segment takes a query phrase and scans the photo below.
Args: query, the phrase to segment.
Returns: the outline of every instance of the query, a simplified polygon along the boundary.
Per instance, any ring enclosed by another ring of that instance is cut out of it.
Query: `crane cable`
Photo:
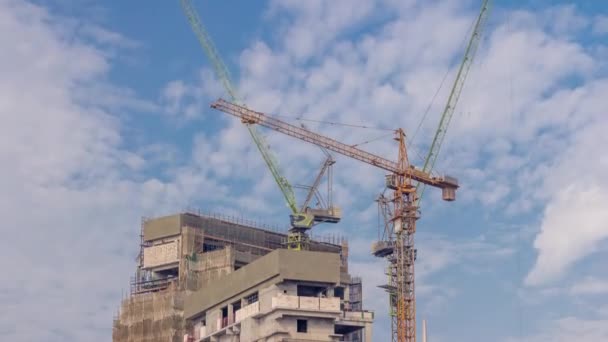
[[[268,115],[276,118],[281,118],[289,120],[302,121],[307,122],[311,122],[329,125],[332,126],[341,126],[354,128],[358,128],[374,130],[389,131],[394,132],[394,129],[379,127],[369,126],[360,124],[356,124],[337,122],[328,121],[312,119],[307,119],[301,116],[297,117],[294,117],[282,115]]]

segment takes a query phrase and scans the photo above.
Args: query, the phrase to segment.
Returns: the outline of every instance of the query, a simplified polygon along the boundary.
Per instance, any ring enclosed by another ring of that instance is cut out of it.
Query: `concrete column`
[[[364,334],[364,342],[372,342],[372,323],[365,323]]]
[[[234,315],[232,303],[227,305],[228,309],[228,320],[229,324],[234,322]]]

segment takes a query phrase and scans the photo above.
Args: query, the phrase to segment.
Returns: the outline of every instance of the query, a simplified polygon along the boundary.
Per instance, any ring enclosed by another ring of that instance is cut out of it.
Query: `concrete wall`
[[[247,318],[260,312],[259,309],[259,302],[255,302],[255,303],[250,304],[243,307],[235,312],[235,322],[238,322],[243,320]]]
[[[206,320],[207,332],[210,333],[214,332],[218,330],[217,323],[221,316],[221,311],[217,310],[213,310],[215,311],[208,312],[206,315]]]
[[[279,275],[278,258],[272,257],[262,257],[255,262],[242,268],[219,279],[209,282],[205,288],[193,293],[187,297],[185,305],[185,316],[189,318],[213,307],[222,305],[224,301],[233,300],[251,288],[263,283]]]
[[[237,241],[243,244],[265,248],[268,251],[284,247],[287,235],[283,233],[274,232],[245,225],[224,221],[220,219],[195,215],[190,213],[183,213],[157,218],[147,220],[144,224],[144,241],[150,241],[180,234],[180,228],[188,226],[204,230],[206,234],[222,238],[228,241]],[[326,243],[311,241],[311,250],[325,252],[340,253],[342,246]]]
[[[168,264],[178,262],[179,250],[178,246],[179,246],[178,240],[174,240],[170,242],[152,246],[144,248],[144,268],[149,268]]]
[[[259,336],[259,331],[258,324],[254,319],[250,318],[243,320],[241,324],[241,328],[240,341],[255,341],[255,338]]]
[[[145,241],[149,241],[180,234],[181,230],[181,214],[172,215],[148,220],[144,224],[144,231],[143,233]]]
[[[294,251],[281,249],[274,251],[246,266],[217,280],[208,283],[205,288],[195,292],[186,299],[185,308],[185,317],[190,318],[206,310],[224,305],[240,298],[247,292],[252,292],[286,280],[296,280],[337,284],[340,280],[340,274],[339,270],[340,264],[339,255],[335,253],[329,253],[305,251]]]
[[[311,311],[340,312],[340,298],[331,298],[309,297],[287,295],[279,293],[277,296],[271,298],[271,308],[298,309]]]
[[[274,308],[298,308],[299,306],[299,300],[298,302],[299,297],[295,296],[284,295],[280,295],[272,298],[271,299],[271,307]]]
[[[285,330],[287,330],[291,338],[296,339],[320,341],[333,341],[338,339],[331,336],[334,334],[334,320],[330,318],[309,317],[285,316],[282,320],[282,325]],[[302,319],[307,321],[307,333],[297,333],[297,320]]]
[[[370,312],[340,312],[340,299],[336,297],[306,297],[283,294],[283,288],[294,288],[293,283],[289,282],[269,286],[259,291],[259,301],[243,307],[235,313],[234,322],[230,321],[228,328],[222,332],[218,338],[219,341],[230,341],[233,327],[229,325],[238,322],[239,341],[255,341],[259,340],[270,341],[274,340],[281,341],[284,337],[296,340],[317,341],[336,341],[339,337],[335,336],[335,323],[347,321],[363,324],[370,330],[374,315]],[[215,307],[207,312],[207,333],[213,333],[223,328],[218,323],[221,316],[221,307]],[[303,333],[297,332],[297,319],[304,319],[308,323],[307,332]]]
[[[272,285],[263,289],[259,290],[258,294],[260,303],[260,312],[267,312],[271,310],[272,298],[276,296],[283,291],[276,285]]]
[[[284,321],[279,313],[272,313],[274,314],[267,315],[257,320],[257,325],[252,332],[251,336],[252,335],[258,338],[263,337],[282,332],[288,333],[288,327],[284,323]]]
[[[340,282],[340,259],[338,254],[332,253],[306,251],[278,250],[281,263],[281,277],[286,280],[291,280],[319,282],[336,284]]]
[[[292,281],[285,281],[279,285],[280,290],[283,290],[280,292],[286,295],[293,295],[293,296],[297,295],[297,283]]]
[[[235,259],[234,251],[229,245],[227,247],[221,250],[197,254],[196,260],[191,260],[187,262],[186,288],[190,291],[198,291],[211,281],[222,278],[234,271]]]

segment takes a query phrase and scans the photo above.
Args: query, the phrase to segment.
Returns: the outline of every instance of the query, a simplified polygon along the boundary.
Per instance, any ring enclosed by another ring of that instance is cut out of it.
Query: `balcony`
[[[367,321],[372,322],[374,318],[374,312],[370,311],[343,311],[340,320],[351,321]]]
[[[255,302],[253,303],[245,306],[235,312],[235,322],[238,322],[244,319],[255,315],[259,313],[260,309],[259,308],[259,302]]]
[[[340,298],[334,297],[329,298],[296,296],[284,295],[280,295],[272,298],[271,309],[281,309],[304,310],[311,311],[334,312],[340,312]]]
[[[230,317],[222,317],[217,319],[217,331],[221,330],[234,323],[234,318],[229,316]]]
[[[211,336],[219,336],[219,335],[235,333],[238,329],[240,322],[246,318],[255,316],[260,313],[260,309],[259,302],[255,302],[237,310],[234,314],[227,317],[222,317],[217,319],[216,324],[216,329],[213,331],[207,331],[206,327],[202,327],[198,335],[198,340],[202,341],[206,341]]]

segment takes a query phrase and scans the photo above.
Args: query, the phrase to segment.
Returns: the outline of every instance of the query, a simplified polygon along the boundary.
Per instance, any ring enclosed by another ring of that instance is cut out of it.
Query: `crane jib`
[[[255,111],[248,108],[222,99],[219,99],[211,104],[211,108],[215,109],[234,116],[249,123],[260,125],[299,139],[325,148],[332,151],[377,167],[393,173],[405,176],[434,187],[454,190],[458,188],[458,183],[456,179],[448,176],[434,177],[412,166],[404,169],[400,169],[397,163],[385,158],[343,143],[301,127],[295,126],[260,112]]]

